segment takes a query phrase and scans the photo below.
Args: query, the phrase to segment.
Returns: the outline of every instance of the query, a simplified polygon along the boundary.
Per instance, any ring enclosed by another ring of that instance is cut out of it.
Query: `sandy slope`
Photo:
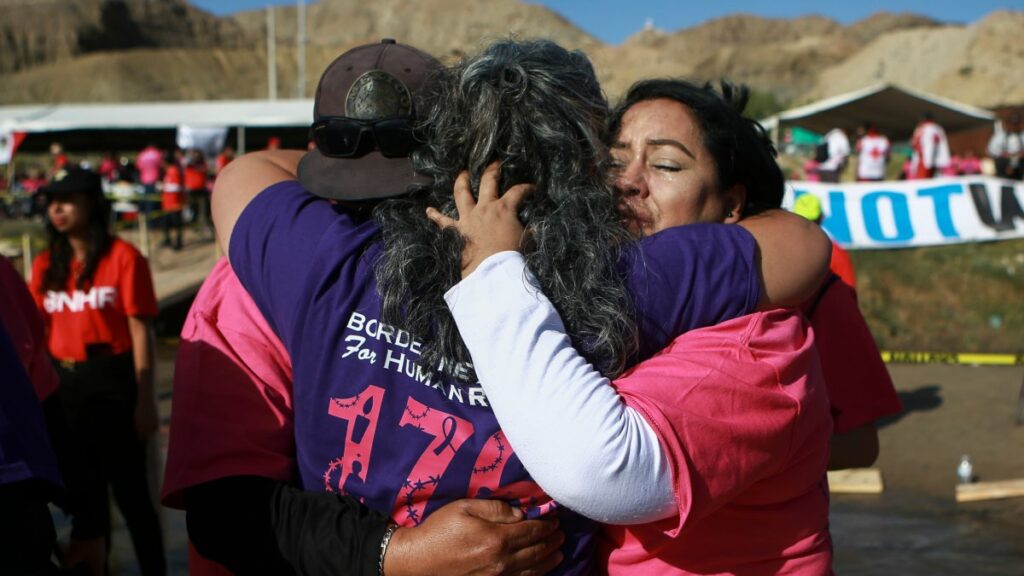
[[[814,91],[808,95],[809,99],[846,92],[876,82],[892,82],[979,106],[990,107],[1024,102],[1024,44],[1020,41],[1024,30],[1024,12],[995,12],[976,24],[966,27],[950,26],[941,28],[898,31],[881,36],[845,61],[822,72]]]

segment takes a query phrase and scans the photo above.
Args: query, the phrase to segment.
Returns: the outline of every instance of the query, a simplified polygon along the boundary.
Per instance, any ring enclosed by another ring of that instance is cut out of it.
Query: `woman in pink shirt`
[[[159,206],[160,200],[155,197],[157,190],[157,185],[161,178],[161,172],[164,160],[164,155],[155,145],[149,144],[139,152],[135,162],[135,166],[138,172],[139,183],[143,186],[143,193],[145,197],[139,201],[139,209],[142,214],[147,215]]]
[[[541,487],[561,504],[605,524],[603,548],[608,574],[830,574],[831,544],[828,528],[828,493],[825,477],[832,426],[827,395],[811,333],[799,312],[776,308],[682,334],[660,352],[610,383],[573,350],[554,308],[538,290],[517,251],[522,230],[514,216],[519,193],[508,193],[499,201],[495,182],[488,190],[482,183],[478,205],[466,189],[458,192],[461,221],[456,222],[434,213],[435,222],[455,226],[468,238],[464,279],[446,296],[490,402],[516,453]],[[780,204],[784,183],[771,146],[760,127],[740,115],[747,93],[723,86],[723,94],[675,81],[650,81],[635,86],[613,115],[611,146],[623,210],[638,235],[654,235],[667,228],[699,221],[735,222]]]

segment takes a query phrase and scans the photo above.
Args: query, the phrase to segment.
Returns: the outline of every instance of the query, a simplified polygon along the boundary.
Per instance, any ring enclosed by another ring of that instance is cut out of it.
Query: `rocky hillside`
[[[1024,102],[1024,12],[999,11],[974,24],[964,27],[948,26],[937,28],[904,30],[879,36],[856,54],[822,72],[808,98],[837,94],[878,82],[894,82],[956,100],[987,107]]]
[[[797,101],[813,87],[820,72],[848,58],[877,37],[899,30],[936,27],[937,23],[927,18],[910,15],[881,13],[846,27],[818,15],[787,20],[762,18],[750,15],[734,15],[709,21],[700,25],[670,33],[656,30],[644,31],[627,40],[622,46],[608,47],[595,53],[609,93],[619,93],[636,79],[653,76],[680,76],[701,80],[725,78],[745,83],[759,90],[772,93],[781,101]]]
[[[195,8],[185,0],[0,0],[0,75],[98,52],[151,48],[199,47],[206,48],[238,47],[245,43],[245,33],[237,23],[229,19],[221,19]]]
[[[491,0],[483,4],[472,0],[381,0],[370,2],[363,0],[324,0],[307,6],[307,40],[312,45],[332,47],[348,46],[385,37],[393,37],[421,48],[440,57],[472,50],[487,40],[511,36],[523,38],[550,38],[567,47],[587,49],[600,45],[599,41],[581,30],[556,13],[541,6],[516,0]],[[294,43],[297,31],[295,6],[275,7],[275,32],[280,42]],[[244,29],[260,37],[265,33],[266,11],[260,10],[236,14],[234,19]]]
[[[986,107],[1024,102],[1024,43],[1020,43],[1024,12],[998,12],[970,26],[942,25],[923,15],[880,13],[846,26],[818,15],[786,20],[738,14],[672,32],[645,29],[618,46],[603,44],[551,10],[522,0],[493,0],[483,4],[469,0],[323,0],[307,5],[307,72],[305,94],[311,94],[321,71],[333,58],[352,45],[392,36],[450,61],[498,37],[546,37],[591,55],[607,92],[613,99],[637,79],[654,76],[681,76],[699,80],[723,78],[746,83],[784,103],[797,103],[883,81],[896,81],[911,87]],[[135,101],[264,97],[267,93],[265,31],[266,12],[259,10],[221,19],[193,7],[185,0],[0,0],[0,104],[81,101]],[[279,96],[296,96],[295,7],[275,7]]]

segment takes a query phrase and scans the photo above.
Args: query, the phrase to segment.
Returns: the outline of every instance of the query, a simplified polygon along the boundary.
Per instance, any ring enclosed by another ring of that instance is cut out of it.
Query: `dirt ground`
[[[1024,575],[1024,498],[955,503],[956,468],[962,455],[970,455],[978,481],[1024,479],[1024,426],[1015,423],[1024,376],[1024,367],[980,367],[936,365],[888,365],[905,409],[903,413],[882,423],[879,434],[881,450],[876,467],[882,471],[886,492],[877,496],[833,495],[831,525],[835,548],[834,568],[839,575],[901,574],[908,575]]]
[[[956,480],[956,469],[961,455],[970,455],[978,481],[1024,479],[1024,426],[1016,422],[1018,403],[1024,382],[1024,367],[982,367],[935,365],[890,365],[889,369],[904,405],[904,413],[882,423],[880,430],[881,451],[877,466],[883,473],[887,491],[894,493],[912,493],[944,499],[952,499]],[[961,506],[983,506],[978,504],[965,504]],[[1024,528],[1024,516],[1019,521]],[[1010,506],[1005,501],[1000,507]]]

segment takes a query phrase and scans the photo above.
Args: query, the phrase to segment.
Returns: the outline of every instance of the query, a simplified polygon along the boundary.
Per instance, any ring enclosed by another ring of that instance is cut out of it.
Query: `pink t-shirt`
[[[292,372],[290,360],[284,348],[232,271],[225,258],[218,261],[196,296],[182,330],[174,377],[173,404],[166,469],[161,500],[166,507],[183,508],[182,493],[185,488],[219,478],[240,475],[257,475],[278,480],[289,480],[293,478],[295,452],[292,428]],[[228,409],[234,417],[223,417]]]
[[[962,159],[960,163],[960,174],[967,175],[972,175],[981,174],[981,165],[979,157],[969,156]]]
[[[184,508],[183,493],[186,488],[220,478],[241,475],[254,475],[285,481],[293,477],[295,451],[292,428],[292,367],[285,349],[238,280],[225,258],[221,258],[206,279],[195,299],[184,324],[175,369],[171,426],[161,503],[172,508]],[[226,568],[199,555],[189,544],[189,573],[195,576],[219,576],[231,574]],[[226,406],[235,416],[224,418]]]
[[[160,171],[163,161],[163,155],[157,148],[150,146],[143,149],[139,154],[136,159],[135,165],[139,172],[139,180],[141,184],[146,185],[155,184],[160,178]]]
[[[671,463],[679,516],[643,526],[605,526],[602,546],[610,574],[772,574],[830,574],[832,553],[828,524],[829,497],[825,478],[832,427],[828,398],[812,336],[799,312],[773,309],[683,334],[657,355],[635,367],[614,383],[625,402],[643,415],[653,427]]]

